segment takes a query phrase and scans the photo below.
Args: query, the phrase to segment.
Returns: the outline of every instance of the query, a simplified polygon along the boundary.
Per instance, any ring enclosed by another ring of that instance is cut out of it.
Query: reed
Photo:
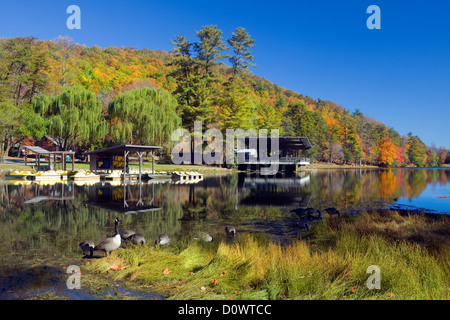
[[[154,248],[150,246],[135,246],[118,250],[106,259],[98,259],[87,266],[90,273],[107,274],[111,279],[129,281],[158,292],[163,292],[171,299],[418,299],[450,299],[450,257],[448,247],[448,237],[442,242],[444,230],[448,230],[448,219],[428,221],[426,217],[401,216],[393,213],[383,215],[373,214],[338,220],[330,217],[314,227],[310,238],[297,240],[285,246],[261,240],[257,235],[242,234],[231,242],[223,240],[210,243],[193,241],[176,248]],[[366,273],[369,265],[378,265],[381,270],[381,289],[369,289],[365,284],[370,274]],[[433,238],[432,245],[417,236],[421,231]],[[389,230],[398,230],[388,237]],[[441,245],[437,246],[436,240],[441,239]]]

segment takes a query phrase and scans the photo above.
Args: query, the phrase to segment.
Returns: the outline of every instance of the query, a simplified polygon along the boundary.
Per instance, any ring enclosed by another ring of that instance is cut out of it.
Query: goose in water
[[[79,246],[83,252],[84,255],[87,256],[87,253],[91,253],[88,255],[91,257],[93,257],[93,250],[95,245],[93,241],[89,240],[88,241],[84,241],[79,244]]]
[[[324,210],[324,211],[330,215],[335,215],[335,214],[339,216],[340,216],[340,213],[336,208],[332,207],[330,208],[328,208]]]
[[[168,234],[167,234],[164,233],[159,235],[157,241],[156,239],[154,244],[156,248],[159,242],[159,245],[165,245],[170,243],[170,238]]]
[[[226,225],[228,226],[225,226],[225,231],[228,237],[229,236],[235,237],[236,231],[235,227],[230,225]]]
[[[105,256],[108,256],[108,253],[119,248],[121,244],[121,238],[120,234],[118,230],[118,224],[121,220],[117,217],[115,220],[115,235],[112,237],[108,238],[104,240],[94,247],[93,251],[103,251],[105,254]]]
[[[125,240],[130,241],[134,244],[139,244],[144,245],[145,243],[145,238],[142,234],[138,233],[133,233],[135,234],[132,234]]]

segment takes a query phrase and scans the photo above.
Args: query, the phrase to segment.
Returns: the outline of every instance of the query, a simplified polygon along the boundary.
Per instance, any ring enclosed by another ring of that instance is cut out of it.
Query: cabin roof
[[[315,145],[311,143],[307,137],[299,137],[285,136],[274,138],[273,138],[269,136],[267,137],[254,137],[257,138],[258,142],[262,142],[263,140],[267,140],[265,145],[270,145],[271,141],[271,139],[278,139],[279,147],[280,150],[287,149],[291,149],[304,150],[309,149],[315,146]],[[249,142],[250,137],[246,137],[246,141]]]
[[[159,149],[163,149],[162,148],[161,146],[153,146],[137,145],[133,145],[123,144],[125,145],[120,145],[102,149],[85,152],[84,155],[99,154],[122,154],[127,151],[131,153],[137,152],[141,152],[152,151]]]
[[[27,149],[37,154],[75,154],[75,152],[71,151],[50,151],[45,149],[41,147],[35,146],[23,146]]]

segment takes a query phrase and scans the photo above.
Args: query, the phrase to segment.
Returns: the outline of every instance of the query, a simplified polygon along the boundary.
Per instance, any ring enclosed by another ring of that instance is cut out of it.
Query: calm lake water
[[[303,230],[299,229],[300,218],[289,211],[296,207],[312,207],[322,210],[328,207],[335,207],[343,214],[352,215],[374,208],[397,208],[418,209],[433,213],[450,214],[450,169],[437,169],[339,169],[307,171],[287,176],[266,176],[237,174],[205,177],[203,181],[193,184],[176,184],[168,182],[150,183],[136,183],[107,182],[82,184],[70,182],[59,183],[26,181],[16,182],[0,180],[0,299],[25,299],[30,292],[38,292],[46,287],[57,286],[51,279],[37,279],[28,272],[35,265],[46,264],[49,269],[61,272],[63,266],[82,257],[78,244],[82,241],[90,239],[99,242],[113,233],[115,216],[122,218],[121,229],[131,229],[144,235],[149,243],[153,243],[159,233],[167,233],[175,241],[195,237],[199,231],[206,231],[216,239],[224,237],[224,225],[234,224],[239,233],[250,232],[264,233],[276,241],[285,241],[302,234]],[[35,272],[42,275],[42,268]],[[87,298],[81,295],[77,298]]]

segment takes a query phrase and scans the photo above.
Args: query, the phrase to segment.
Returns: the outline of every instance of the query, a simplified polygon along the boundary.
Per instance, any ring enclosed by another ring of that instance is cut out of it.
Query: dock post
[[[129,152],[128,151],[124,151],[124,165],[123,176],[123,180],[125,180],[126,176],[127,160],[127,156]]]
[[[154,155],[152,150],[151,154],[152,158],[152,174],[155,174],[154,163]]]
[[[142,169],[142,158],[145,152],[137,152],[137,153],[139,157],[139,182],[141,182],[141,178],[142,174],[141,175]]]

